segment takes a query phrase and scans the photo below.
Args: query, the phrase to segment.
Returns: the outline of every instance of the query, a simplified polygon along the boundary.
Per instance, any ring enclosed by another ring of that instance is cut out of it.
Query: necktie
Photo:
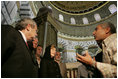
[[[29,48],[28,44],[29,43],[25,42],[28,48]]]

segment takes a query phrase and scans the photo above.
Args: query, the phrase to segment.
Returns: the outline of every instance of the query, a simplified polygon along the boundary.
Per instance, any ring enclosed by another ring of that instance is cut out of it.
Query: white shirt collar
[[[19,31],[21,34],[25,42],[27,42],[27,40],[25,36],[22,31],[19,30]]]

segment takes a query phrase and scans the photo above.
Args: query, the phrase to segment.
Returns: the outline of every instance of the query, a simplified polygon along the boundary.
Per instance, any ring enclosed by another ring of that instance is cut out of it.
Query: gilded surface
[[[53,4],[59,8],[64,10],[73,11],[81,11],[86,10],[90,8],[92,8],[102,2],[103,1],[51,1],[52,5]]]

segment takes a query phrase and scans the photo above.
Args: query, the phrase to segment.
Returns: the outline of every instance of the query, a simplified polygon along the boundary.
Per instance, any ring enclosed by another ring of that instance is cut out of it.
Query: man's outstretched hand
[[[87,50],[84,55],[85,56],[79,55],[81,54],[76,53],[76,57],[77,55],[76,59],[86,64],[91,65],[93,64],[93,62],[92,58],[89,54]]]

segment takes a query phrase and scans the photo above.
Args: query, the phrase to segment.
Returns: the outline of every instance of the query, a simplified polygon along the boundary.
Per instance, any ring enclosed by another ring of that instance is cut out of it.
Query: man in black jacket
[[[38,77],[38,67],[37,62],[36,64],[32,58],[32,54],[27,44],[27,40],[31,40],[36,36],[37,36],[36,30],[37,32],[37,27],[36,23],[31,19],[27,18],[25,19],[23,19],[19,21],[16,25],[16,29],[15,29],[11,26],[7,25],[3,25],[1,28],[1,77],[4,78],[31,78]]]

